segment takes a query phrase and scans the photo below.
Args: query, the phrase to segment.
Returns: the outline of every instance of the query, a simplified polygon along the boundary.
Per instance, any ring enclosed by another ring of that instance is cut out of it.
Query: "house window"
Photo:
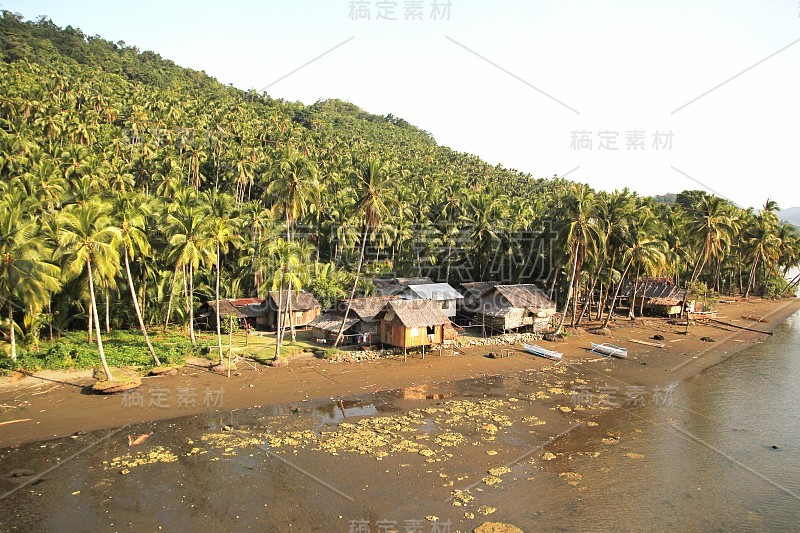
[[[419,328],[413,327],[415,328],[411,328],[410,336],[415,337],[419,336],[420,332],[419,333]]]
[[[445,310],[450,308],[450,302],[447,300],[445,300],[441,302],[441,308]]]

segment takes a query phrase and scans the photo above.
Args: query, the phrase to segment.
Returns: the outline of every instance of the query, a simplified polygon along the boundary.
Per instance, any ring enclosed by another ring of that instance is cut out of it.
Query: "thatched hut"
[[[445,327],[450,326],[450,321],[436,302],[429,300],[392,300],[387,303],[385,312],[382,317],[380,332],[380,339],[383,344],[404,348],[421,347],[444,344],[445,338]]]
[[[513,330],[525,327],[531,327],[536,331],[546,331],[549,327],[550,318],[556,313],[555,303],[540,289],[532,284],[519,284],[517,285],[495,285],[487,289],[480,295],[476,312],[476,320],[489,329],[503,331]]]
[[[303,327],[307,325],[321,314],[322,310],[320,303],[316,300],[312,294],[306,291],[301,290],[299,291],[291,291],[291,301],[287,302],[287,297],[288,291],[281,291],[280,296],[278,291],[270,291],[267,303],[268,308],[266,324],[269,329],[277,329],[278,320],[278,305],[280,299],[281,310],[284,315],[284,322],[288,328],[290,321],[296,327]],[[291,316],[288,314],[291,310]]]
[[[227,299],[219,301],[219,313],[221,321],[225,322],[231,316],[239,322],[240,326],[254,329],[267,327],[268,306],[263,298],[240,298],[238,299]],[[195,321],[201,327],[208,329],[214,329],[216,325],[217,301],[213,300],[202,305],[195,314]]]

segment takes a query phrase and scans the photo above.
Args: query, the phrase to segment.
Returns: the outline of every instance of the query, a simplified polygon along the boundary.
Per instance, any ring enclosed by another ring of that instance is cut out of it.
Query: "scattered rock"
[[[172,376],[177,374],[179,367],[171,365],[162,365],[153,368],[148,372],[148,376]]]
[[[543,338],[547,341],[552,342],[560,342],[564,340],[564,339],[563,335],[557,335],[553,333],[546,333]]]
[[[485,522],[473,530],[474,533],[524,533],[522,529],[513,525],[496,522]]]
[[[705,336],[703,337],[701,337],[700,340],[706,342],[716,342],[713,338]]]
[[[10,474],[11,477],[26,477],[34,475],[34,471],[29,469],[14,469]]]
[[[210,367],[211,371],[218,374],[227,376],[229,369],[228,363],[227,361],[220,364],[216,364]],[[237,368],[235,363],[231,361],[230,364],[230,372],[236,372]]]
[[[96,381],[92,386],[93,391],[100,394],[114,394],[137,388],[141,386],[141,378],[137,377],[132,377],[130,378],[118,378],[113,381],[103,380]]]
[[[657,334],[653,336],[654,341],[655,340],[665,340],[665,338],[663,335]]]
[[[590,330],[590,333],[601,336],[610,336],[610,331],[609,333],[608,329],[602,328],[598,328]]]

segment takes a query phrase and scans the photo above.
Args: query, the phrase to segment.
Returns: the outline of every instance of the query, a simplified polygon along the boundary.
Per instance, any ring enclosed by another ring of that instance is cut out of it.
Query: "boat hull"
[[[628,355],[628,349],[612,345],[604,344],[600,344],[592,343],[593,349],[591,350],[602,355],[615,357],[623,359],[626,359]]]
[[[535,345],[524,344],[524,350],[527,352],[537,356],[553,360],[561,360],[563,354],[550,350],[545,349]]]

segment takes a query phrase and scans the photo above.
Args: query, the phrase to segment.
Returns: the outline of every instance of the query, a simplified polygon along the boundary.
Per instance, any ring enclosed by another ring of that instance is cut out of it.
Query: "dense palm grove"
[[[560,178],[537,179],[437,145],[431,136],[399,118],[370,115],[351,104],[333,100],[306,106],[224,86],[202,73],[183,69],[153,53],[91,37],[71,27],[62,30],[45,18],[31,23],[4,11],[0,25],[0,290],[6,353],[14,360],[20,345],[31,350],[41,336],[84,327],[102,354],[102,333],[115,328],[138,329],[146,339],[148,328],[181,325],[194,343],[193,312],[200,302],[220,297],[263,296],[267,290],[306,288],[324,304],[370,291],[365,277],[380,273],[429,276],[442,281],[495,280],[538,283],[559,299],[563,324],[580,321],[594,308],[599,320],[623,277],[669,276],[680,284],[720,291],[776,295],[786,290],[785,273],[800,262],[800,240],[794,227],[779,222],[774,201],[757,211],[741,209],[722,199],[697,191],[681,192],[673,203],[659,203],[626,190],[607,194]]]

